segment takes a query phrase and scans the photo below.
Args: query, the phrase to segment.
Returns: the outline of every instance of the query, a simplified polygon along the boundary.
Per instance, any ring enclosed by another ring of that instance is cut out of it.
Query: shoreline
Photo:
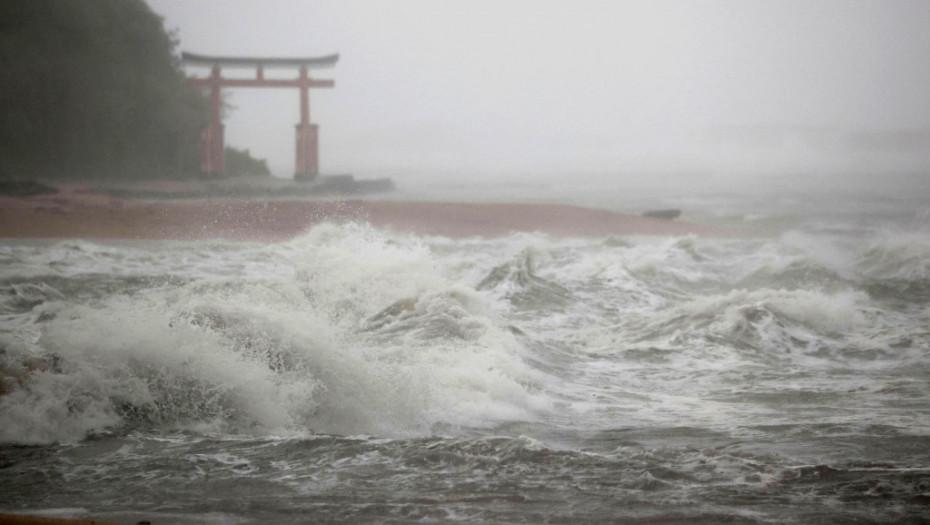
[[[45,239],[66,238],[145,240],[194,240],[217,239],[272,242],[291,239],[324,222],[366,222],[378,228],[410,233],[451,237],[499,237],[521,232],[535,232],[564,237],[590,237],[616,235],[724,235],[718,229],[708,226],[562,204],[400,201],[349,199],[345,200],[212,198],[156,201],[118,198],[95,193],[61,192],[56,194],[32,197],[0,197],[0,238],[14,239],[35,238]]]

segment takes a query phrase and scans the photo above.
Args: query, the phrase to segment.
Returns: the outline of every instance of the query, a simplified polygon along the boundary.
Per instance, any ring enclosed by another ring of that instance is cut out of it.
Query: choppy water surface
[[[407,522],[477,521],[482,522],[784,523],[917,522],[930,518],[930,238],[922,229],[843,227],[820,224],[761,238],[637,238],[555,239],[526,233],[496,240],[454,240],[393,234],[358,225],[323,225],[292,241],[269,245],[215,242],[184,243],[6,242],[0,246],[0,349],[6,393],[0,403],[0,509],[170,523]]]

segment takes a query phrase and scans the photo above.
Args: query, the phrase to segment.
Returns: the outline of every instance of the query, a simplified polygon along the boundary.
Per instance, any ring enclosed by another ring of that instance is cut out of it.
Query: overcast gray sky
[[[848,171],[869,168],[927,172],[930,154],[930,1],[782,0],[651,0],[635,1],[423,0],[225,1],[148,0],[179,37],[184,50],[210,54],[261,55],[319,55],[339,52],[342,59],[334,69],[317,71],[316,76],[336,80],[336,88],[311,92],[312,119],[321,126],[321,170],[370,176],[416,174],[446,175],[608,174],[652,170],[715,172]],[[236,108],[226,122],[228,142],[268,158],[278,174],[289,175],[293,165],[293,126],[297,120],[297,93],[289,90],[233,90],[230,100]]]

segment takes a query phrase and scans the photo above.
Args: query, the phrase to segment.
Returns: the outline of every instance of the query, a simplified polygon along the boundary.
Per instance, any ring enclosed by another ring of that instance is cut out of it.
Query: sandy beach
[[[364,221],[380,228],[421,234],[454,237],[496,237],[518,232],[538,232],[559,236],[656,235],[714,234],[715,230],[709,227],[685,222],[652,219],[634,215],[568,205],[525,203],[411,202],[369,200],[199,199],[153,201],[149,200],[123,199],[85,191],[65,190],[56,194],[32,197],[0,197],[0,238],[190,239],[190,240],[219,238],[232,240],[277,241],[289,239],[322,222]]]

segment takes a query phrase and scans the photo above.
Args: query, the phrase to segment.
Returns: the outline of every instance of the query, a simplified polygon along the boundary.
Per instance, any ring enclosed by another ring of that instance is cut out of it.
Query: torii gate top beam
[[[248,88],[261,87],[284,88],[305,88],[309,87],[318,88],[329,88],[334,87],[334,80],[320,80],[303,77],[295,79],[274,79],[260,78],[250,79],[226,78],[215,76],[203,78],[189,78],[189,82],[193,85],[200,87],[210,87],[214,86],[227,87],[239,87]]]
[[[329,68],[335,66],[339,58],[338,54],[329,55],[318,57],[289,58],[273,57],[234,57],[212,56],[182,52],[182,62],[194,65],[202,65],[213,66],[269,68],[284,67]]]

